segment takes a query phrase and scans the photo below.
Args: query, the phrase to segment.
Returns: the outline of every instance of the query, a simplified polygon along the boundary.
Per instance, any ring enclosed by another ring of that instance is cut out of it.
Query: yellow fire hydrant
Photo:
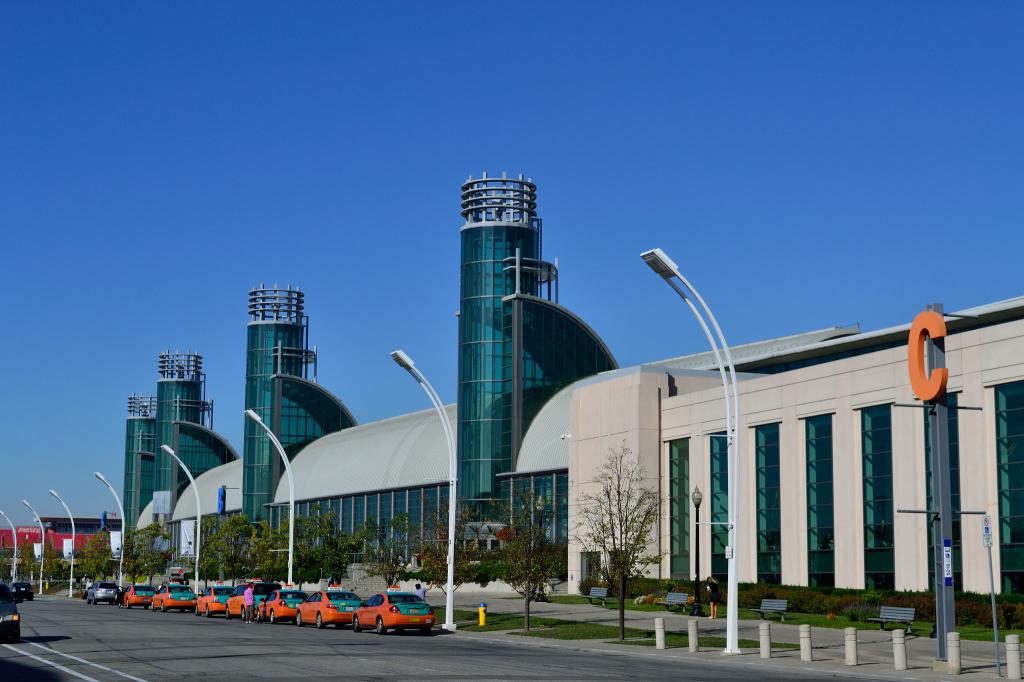
[[[486,621],[487,607],[486,603],[480,603],[478,611],[479,615],[479,627],[486,627]]]

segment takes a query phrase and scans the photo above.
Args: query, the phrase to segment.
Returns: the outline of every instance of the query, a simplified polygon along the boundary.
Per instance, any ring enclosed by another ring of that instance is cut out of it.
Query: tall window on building
[[[805,419],[806,466],[807,474],[808,567],[809,585],[813,587],[834,587],[834,528],[832,415],[821,415]]]
[[[756,455],[757,513],[758,547],[757,573],[759,582],[781,583],[781,528],[779,462],[779,423],[755,427]]]
[[[1016,382],[995,387],[997,454],[997,467],[999,486],[999,531],[1002,592],[1007,593],[1024,591],[1024,382]]]
[[[955,512],[960,510],[960,491],[958,433],[958,394],[947,394],[950,474],[952,508]],[[955,513],[952,517],[952,556],[954,576],[954,586],[962,590],[961,523],[961,517]],[[933,509],[931,444],[929,434],[931,416],[927,408],[924,412],[925,455],[927,509]],[[936,565],[934,558],[935,544],[934,523],[929,520],[927,533],[929,578],[929,589],[934,589]]]
[[[670,517],[669,521],[670,535],[670,573],[672,578],[686,579],[690,578],[689,555],[689,534],[690,516],[688,439],[679,439],[669,442],[669,481]]]
[[[865,534],[865,586],[869,589],[894,589],[893,508],[891,412],[889,404],[862,409],[861,413],[862,429],[863,494]]]
[[[711,526],[712,574],[719,580],[727,580],[728,565],[724,550],[728,544],[728,531],[726,523],[728,522],[728,441],[725,431],[710,435],[710,483],[711,487],[710,512],[710,521],[720,524]]]

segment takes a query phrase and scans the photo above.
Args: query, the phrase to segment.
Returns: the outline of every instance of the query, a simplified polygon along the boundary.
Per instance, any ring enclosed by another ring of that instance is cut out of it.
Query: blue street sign
[[[222,515],[225,513],[226,503],[226,487],[221,485],[218,489],[217,500],[217,514]]]
[[[953,586],[953,574],[952,561],[951,540],[946,537],[943,541],[943,565],[944,585],[949,587]]]

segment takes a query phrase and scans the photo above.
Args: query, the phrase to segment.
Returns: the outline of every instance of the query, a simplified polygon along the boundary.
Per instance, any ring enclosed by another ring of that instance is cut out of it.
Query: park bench
[[[587,598],[592,605],[595,600],[600,600],[601,604],[605,604],[608,594],[608,588],[604,587],[592,587]]]
[[[915,614],[915,608],[909,607],[904,607],[884,606],[880,607],[879,617],[875,618],[869,618],[868,622],[880,622],[880,629],[885,630],[885,623],[905,623],[907,626],[907,634],[912,633],[912,624]]]
[[[684,607],[688,605],[689,596],[687,593],[669,592],[664,600],[656,602],[657,605],[664,605],[669,611],[673,606]]]
[[[785,621],[785,616],[788,606],[788,600],[780,599],[762,599],[759,609],[751,609],[759,613],[762,620],[769,614],[774,613],[779,614],[782,621]]]

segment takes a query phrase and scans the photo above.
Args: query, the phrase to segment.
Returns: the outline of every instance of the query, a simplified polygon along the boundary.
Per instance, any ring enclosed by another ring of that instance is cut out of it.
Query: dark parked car
[[[34,595],[31,583],[27,582],[15,582],[11,584],[10,592],[17,603],[24,600],[33,601],[34,599]]]
[[[112,605],[116,603],[116,601],[119,589],[116,583],[109,582],[98,582],[91,585],[88,589],[86,595],[86,601],[90,604],[96,604],[100,602],[106,602]]]
[[[16,601],[13,595],[6,585],[0,584],[0,641],[19,641],[21,633],[20,628],[20,615],[17,608]]]

